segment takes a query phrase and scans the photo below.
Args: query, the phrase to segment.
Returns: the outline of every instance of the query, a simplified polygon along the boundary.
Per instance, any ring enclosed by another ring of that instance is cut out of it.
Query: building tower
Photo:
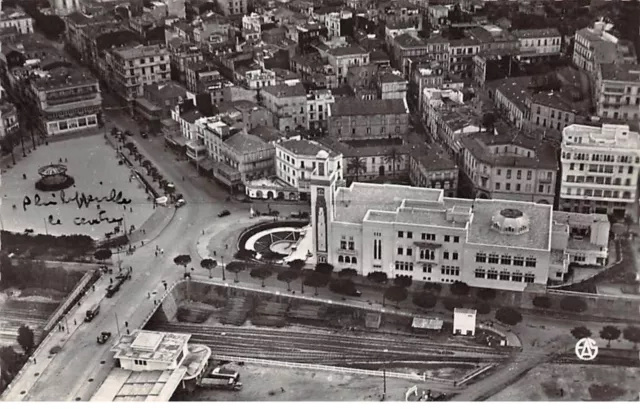
[[[325,151],[320,151],[317,156],[317,160],[314,164],[315,168],[310,177],[311,218],[313,239],[313,250],[317,263],[324,263],[329,262],[328,254],[329,252],[329,246],[333,244],[331,226],[334,216],[335,193],[337,188],[344,185],[344,181],[341,177],[341,172],[340,168],[331,168],[329,161],[329,154]]]

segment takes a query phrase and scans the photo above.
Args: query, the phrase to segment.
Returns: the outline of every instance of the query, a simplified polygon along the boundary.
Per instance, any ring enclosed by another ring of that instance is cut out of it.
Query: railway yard
[[[176,323],[164,323],[146,327],[152,330],[193,334],[190,342],[207,344],[215,354],[274,360],[331,365],[351,366],[355,367],[362,366],[380,365],[384,361],[389,366],[419,365],[423,367],[430,365],[445,366],[455,366],[467,364],[484,364],[501,362],[508,358],[509,350],[497,350],[493,348],[481,346],[471,346],[434,342],[422,337],[370,333],[362,331],[353,331],[342,333],[313,330],[305,331],[305,327],[297,327],[297,330],[264,328],[260,327],[246,328],[229,326]]]
[[[16,346],[18,329],[22,325],[26,325],[33,330],[37,341],[42,337],[42,331],[43,327],[53,312],[58,306],[60,302],[52,301],[43,302],[41,301],[29,301],[9,298],[4,295],[0,306],[0,346]]]

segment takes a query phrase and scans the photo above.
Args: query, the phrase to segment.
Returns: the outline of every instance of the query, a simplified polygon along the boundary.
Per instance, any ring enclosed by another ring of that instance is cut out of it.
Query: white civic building
[[[629,216],[637,221],[637,189],[640,166],[640,134],[630,131],[629,125],[618,125],[606,124],[600,127],[573,124],[563,129],[561,158],[562,168],[562,177],[560,193],[560,206],[561,210],[583,213],[593,213],[608,214],[618,219]]]
[[[521,291],[529,285],[547,286],[548,279],[561,280],[568,269],[571,250],[567,250],[567,244],[572,240],[568,217],[559,217],[557,222],[551,205],[514,201],[477,199],[473,200],[445,197],[443,190],[385,184],[354,183],[346,188],[336,172],[329,172],[324,164],[318,163],[311,177],[311,212],[313,251],[317,261],[332,263],[337,270],[349,267],[364,275],[374,271],[383,271],[391,277],[398,275],[410,275],[415,280],[448,283],[462,281],[472,286]],[[588,241],[604,239],[601,233],[590,236],[581,236],[582,240]],[[598,219],[595,226],[605,223],[608,235],[608,223]]]

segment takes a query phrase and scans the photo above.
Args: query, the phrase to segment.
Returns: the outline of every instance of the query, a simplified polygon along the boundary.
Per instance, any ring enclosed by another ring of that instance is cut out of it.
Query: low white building
[[[116,353],[114,357],[119,361],[121,368],[134,371],[162,371],[178,368],[188,353],[188,341],[191,336],[190,334],[164,333],[149,331],[140,331],[132,337],[121,337],[119,341],[111,350]]]
[[[472,309],[460,308],[454,308],[453,335],[459,335],[474,336],[476,327],[476,310]]]
[[[276,75],[274,71],[266,69],[257,69],[245,72],[245,82],[250,89],[255,90],[276,85]]]

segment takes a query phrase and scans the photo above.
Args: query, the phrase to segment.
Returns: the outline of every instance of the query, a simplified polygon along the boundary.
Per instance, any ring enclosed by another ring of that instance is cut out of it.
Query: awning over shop
[[[183,147],[185,146],[187,142],[186,138],[185,138],[181,136],[175,137],[170,136],[172,135],[165,135],[165,141],[175,146],[179,147]]]
[[[214,168],[214,164],[212,159],[208,158],[201,161],[198,166],[202,169],[206,171],[212,171]]]

